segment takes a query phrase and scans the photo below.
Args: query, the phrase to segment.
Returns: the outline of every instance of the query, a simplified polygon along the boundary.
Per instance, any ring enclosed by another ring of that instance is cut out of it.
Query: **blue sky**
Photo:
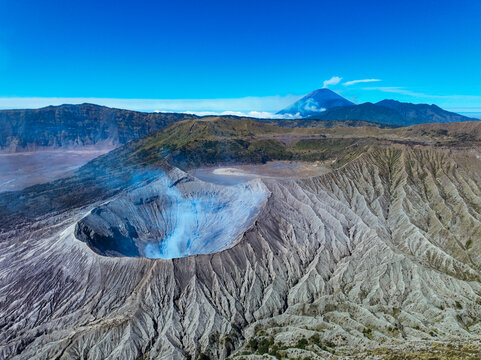
[[[33,107],[54,103],[87,101],[140,110],[274,112],[304,94],[323,86],[325,80],[334,79],[325,85],[355,102],[376,101],[386,98],[393,98],[405,101],[435,103],[451,110],[463,112],[481,112],[481,2],[477,0],[442,1],[274,1],[50,1],[0,0],[0,108]],[[373,78],[380,81],[349,83]]]

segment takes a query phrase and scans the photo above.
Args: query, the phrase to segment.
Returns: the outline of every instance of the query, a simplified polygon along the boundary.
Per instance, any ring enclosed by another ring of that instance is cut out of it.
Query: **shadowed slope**
[[[50,106],[39,109],[5,110],[0,110],[0,149],[9,151],[34,150],[43,148],[72,147],[90,145],[116,145],[123,144],[131,140],[140,138],[157,131],[175,121],[198,118],[194,115],[170,113],[146,113],[120,109],[110,108],[93,104]]]

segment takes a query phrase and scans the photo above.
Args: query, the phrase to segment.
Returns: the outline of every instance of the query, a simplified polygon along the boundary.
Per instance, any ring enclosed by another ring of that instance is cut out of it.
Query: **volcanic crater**
[[[75,237],[84,242],[95,252],[101,255],[115,257],[138,257],[170,259],[199,254],[208,254],[224,250],[232,246],[243,232],[252,224],[268,193],[261,181],[255,180],[231,186],[225,186],[204,182],[183,173],[161,176],[151,183],[127,192],[112,200],[93,209],[75,225]]]

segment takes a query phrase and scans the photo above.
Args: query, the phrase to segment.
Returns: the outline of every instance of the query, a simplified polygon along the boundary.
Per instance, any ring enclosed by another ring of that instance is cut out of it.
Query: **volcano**
[[[291,115],[297,117],[309,117],[335,107],[350,106],[355,105],[355,104],[332,91],[326,88],[322,88],[314,91],[303,97],[293,104],[277,113],[281,115]]]

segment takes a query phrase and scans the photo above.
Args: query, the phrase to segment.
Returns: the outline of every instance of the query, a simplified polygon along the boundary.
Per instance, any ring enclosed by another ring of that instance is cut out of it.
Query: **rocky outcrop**
[[[225,358],[239,350],[250,352],[246,340],[268,338],[276,344],[282,343],[292,357],[330,358],[345,354],[366,354],[373,348],[445,341],[476,343],[481,339],[481,286],[479,279],[481,236],[481,162],[474,154],[395,146],[375,149],[335,171],[316,178],[293,180],[265,179],[261,181],[270,194],[255,221],[234,246],[221,252],[168,260],[104,256],[97,254],[74,236],[75,225],[92,209],[111,199],[105,199],[89,206],[45,216],[21,228],[6,230],[0,236],[0,357],[16,359],[183,359],[204,353],[214,358]],[[308,344],[297,344],[303,336]]]
[[[146,113],[105,107],[93,104],[74,105],[50,106],[38,109],[0,110],[0,151],[12,152],[25,151],[33,151],[51,148],[72,148],[96,145],[102,147],[108,147],[117,146],[153,133],[176,121],[198,118],[194,115],[170,113]]]

